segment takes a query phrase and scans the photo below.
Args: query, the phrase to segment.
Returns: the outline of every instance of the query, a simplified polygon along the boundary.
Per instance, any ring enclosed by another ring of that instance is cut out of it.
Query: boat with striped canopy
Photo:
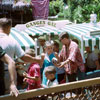
[[[34,48],[35,44],[35,42],[31,37],[26,34],[22,34],[21,32],[14,28],[11,28],[11,31],[10,36],[13,38],[21,45],[22,49],[27,50],[25,49]]]

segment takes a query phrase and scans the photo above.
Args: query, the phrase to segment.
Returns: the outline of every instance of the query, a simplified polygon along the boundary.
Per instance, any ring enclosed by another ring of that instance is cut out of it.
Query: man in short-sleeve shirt
[[[9,36],[12,23],[11,19],[4,18],[0,18],[0,45],[6,52],[11,58],[15,58],[13,57],[16,56],[25,62],[35,63],[39,63],[39,64],[43,62],[44,58],[44,56],[43,54],[41,59],[39,58],[33,57],[29,55],[24,53],[24,52],[20,46],[17,42],[17,41],[13,39]]]
[[[63,45],[60,53],[60,63],[61,61],[60,65],[61,63],[60,67],[64,67],[67,75],[68,77],[68,81],[70,82],[75,81],[77,76],[77,72],[78,68],[83,72],[85,71],[85,66],[84,66],[82,57],[79,49],[77,44],[69,39],[69,34],[66,32],[64,32],[60,34],[59,37],[60,40]]]

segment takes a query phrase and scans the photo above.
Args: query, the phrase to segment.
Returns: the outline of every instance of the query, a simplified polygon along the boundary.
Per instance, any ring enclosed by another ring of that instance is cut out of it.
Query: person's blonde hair
[[[54,66],[49,66],[45,68],[44,71],[45,75],[46,73],[51,74],[55,74],[56,72],[56,70]]]
[[[53,46],[53,43],[50,41],[46,41],[45,43],[45,47],[52,46]]]

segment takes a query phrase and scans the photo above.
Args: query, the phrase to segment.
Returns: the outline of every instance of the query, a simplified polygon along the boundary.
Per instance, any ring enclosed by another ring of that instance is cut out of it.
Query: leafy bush
[[[57,0],[55,1],[51,1],[49,4],[49,16],[54,16],[58,14],[59,12],[63,12],[63,4],[64,6],[63,0]]]
[[[100,19],[100,0],[68,0],[68,2],[67,2],[69,7],[65,12],[66,18],[72,21],[78,20],[77,21],[78,23],[87,22],[91,21],[90,20],[90,14],[94,13],[97,14],[97,21],[99,21]]]
[[[63,17],[64,19],[64,13],[63,12],[59,12],[58,15],[58,17]]]
[[[30,0],[22,0],[25,2],[30,3],[32,1]]]

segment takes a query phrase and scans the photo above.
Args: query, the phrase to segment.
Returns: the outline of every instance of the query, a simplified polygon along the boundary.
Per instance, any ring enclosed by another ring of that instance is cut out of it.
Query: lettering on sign
[[[54,27],[56,27],[56,23],[52,22],[54,21],[44,20],[35,20],[37,21],[33,21],[26,23],[26,27],[29,28],[30,27],[37,26],[40,27],[38,26],[42,27],[40,26],[46,26],[46,25]]]

